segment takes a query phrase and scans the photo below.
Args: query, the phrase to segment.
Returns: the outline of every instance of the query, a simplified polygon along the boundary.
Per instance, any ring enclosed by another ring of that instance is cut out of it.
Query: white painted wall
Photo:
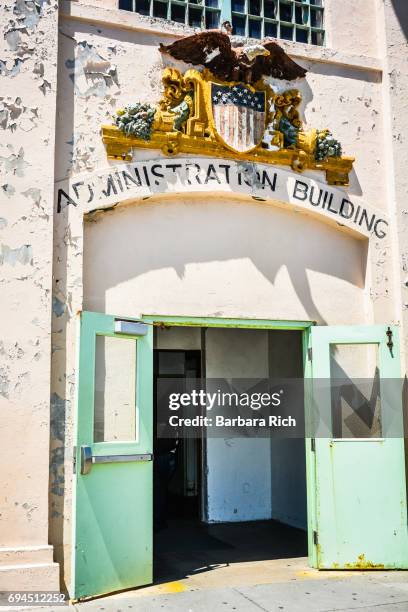
[[[216,438],[208,438],[207,443],[205,472],[207,476],[207,506],[205,519],[209,522],[245,521],[267,519],[271,518],[271,476],[270,439]],[[268,374],[268,332],[263,330],[221,329],[209,328],[206,332],[206,378],[266,378]]]
[[[319,48],[293,43],[281,43],[288,52],[309,69],[306,80],[298,85],[303,95],[302,112],[309,127],[329,127],[343,143],[345,154],[357,156],[349,192],[354,200],[364,200],[396,217],[401,230],[386,244],[373,240],[367,252],[364,244],[315,220],[264,205],[244,203],[209,195],[199,203],[191,197],[154,200],[102,215],[97,223],[85,227],[84,242],[82,210],[66,210],[56,218],[54,240],[54,292],[56,308],[54,319],[52,388],[58,409],[65,412],[66,422],[62,441],[54,438],[53,445],[63,459],[54,471],[51,495],[51,535],[68,580],[71,539],[71,483],[73,432],[71,405],[75,404],[76,312],[86,307],[124,315],[149,313],[282,318],[309,318],[328,324],[396,321],[406,318],[407,267],[406,194],[406,126],[404,122],[408,83],[404,70],[406,59],[406,37],[397,17],[405,0],[362,0],[357,4],[352,0],[326,0],[327,47]],[[160,97],[160,76],[164,61],[156,47],[192,30],[117,10],[115,0],[81,0],[75,3],[62,1],[59,42],[56,180],[109,165],[99,132],[100,124],[109,122],[116,107],[139,100],[157,102]],[[116,80],[96,73],[86,81],[84,71],[73,72],[72,65],[78,59],[83,40],[116,70]],[[28,170],[33,183],[39,180],[35,165]],[[20,211],[17,192],[11,210]],[[30,327],[22,326],[23,333],[31,337]],[[15,278],[14,286],[18,292],[21,282]],[[19,364],[31,366],[26,356]],[[64,487],[64,497],[53,492]],[[40,387],[48,393],[46,381]],[[23,293],[32,296],[31,287]]]
[[[65,399],[50,397],[53,240],[53,210],[57,73],[58,3],[4,0],[0,11],[0,328],[0,590],[42,591],[59,589],[59,567],[53,560],[53,548],[49,544],[49,483],[59,502],[63,497],[64,485],[56,476],[64,464]],[[50,457],[50,429],[54,442]]]
[[[61,1],[60,37],[57,42],[57,4],[43,3],[39,21],[24,29],[24,12],[33,13],[30,4],[7,0],[2,16],[1,166],[2,294],[1,400],[4,405],[1,448],[5,458],[0,488],[6,493],[1,503],[2,525],[0,532],[2,575],[11,589],[24,585],[36,589],[56,584],[57,574],[48,542],[48,513],[51,518],[51,538],[68,580],[71,539],[72,438],[76,372],[76,312],[84,307],[82,279],[82,217],[71,210],[53,220],[52,202],[53,167],[57,180],[108,165],[99,130],[117,107],[138,100],[158,101],[162,59],[156,47],[192,30],[116,10],[117,0]],[[281,44],[310,69],[301,86],[305,121],[319,128],[328,126],[344,144],[345,153],[357,156],[349,193],[387,211],[395,218],[394,239],[384,246],[374,242],[368,253],[369,274],[365,276],[363,245],[318,223],[281,212],[215,199],[201,204],[199,215],[189,199],[158,206],[153,202],[126,213],[128,221],[139,222],[111,237],[109,226],[86,232],[86,250],[95,256],[95,261],[85,260],[85,304],[124,314],[166,308],[173,313],[311,317],[323,323],[404,322],[403,348],[407,352],[407,263],[406,162],[408,79],[406,72],[406,0],[326,0],[327,48],[316,48],[294,43]],[[118,70],[115,79],[97,72],[86,78],[78,57],[84,41]],[[50,310],[52,274],[54,303],[52,350],[52,398],[50,419]],[[48,507],[49,423],[52,429],[51,452],[50,503]],[[149,232],[156,230],[163,243],[149,241]],[[38,566],[26,573],[22,567],[34,561]],[[107,277],[89,279],[93,271]],[[55,133],[55,94],[58,108]],[[119,213],[114,224],[124,222]],[[131,240],[124,245],[122,235]],[[54,221],[54,258],[52,250]]]
[[[83,305],[85,309],[135,317],[142,314],[183,315],[302,320],[315,320],[323,324],[362,324],[370,318],[369,297],[365,292],[366,262],[366,244],[317,220],[265,204],[213,197],[206,200],[184,196],[176,199],[159,199],[119,208],[110,212],[97,214],[85,225],[84,234]]]
[[[230,438],[226,439],[208,438],[207,443],[206,465],[207,481],[207,500],[206,521],[211,522],[246,521],[272,518],[287,524],[305,529],[307,524],[306,503],[305,443],[303,439],[248,439]],[[215,329],[206,330],[206,358],[207,378],[276,378],[303,377],[301,333],[258,330]]]

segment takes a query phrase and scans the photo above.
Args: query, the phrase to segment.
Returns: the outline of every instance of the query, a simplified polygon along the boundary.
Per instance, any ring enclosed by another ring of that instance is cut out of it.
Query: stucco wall
[[[366,257],[366,244],[321,222],[268,205],[215,198],[204,202],[198,196],[194,199],[184,197],[170,200],[151,201],[95,215],[85,224],[84,241],[84,309],[138,317],[142,314],[168,314],[302,320],[315,320],[322,324],[363,323],[370,319],[369,301],[365,291]]]
[[[384,154],[387,165],[387,198],[390,212],[393,218],[394,266],[395,296],[395,309],[402,326],[402,340],[405,371],[408,347],[408,230],[407,207],[408,179],[407,169],[408,150],[407,146],[408,136],[408,83],[407,64],[408,4],[403,0],[384,0],[379,8],[377,21],[379,25],[378,36],[381,53],[384,57],[383,100],[385,129]]]
[[[53,563],[52,547],[48,545],[48,502],[49,438],[53,420],[50,416],[50,394],[52,254],[53,203],[58,4],[49,0],[35,4],[26,0],[6,0],[2,5],[0,19],[0,281],[1,288],[0,375],[0,461],[1,467],[0,502],[0,590],[23,589],[39,590],[58,589],[58,566]]]
[[[396,316],[393,298],[392,253],[390,241],[361,241],[321,222],[267,204],[242,202],[231,197],[207,196],[204,202],[187,194],[131,205],[95,215],[83,228],[82,210],[67,206],[58,216],[55,226],[55,294],[57,310],[54,319],[54,393],[66,416],[64,449],[68,476],[72,453],[72,426],[75,385],[75,312],[83,307],[131,317],[146,313],[309,319],[329,324],[392,321]],[[99,133],[99,125],[110,122],[115,108],[138,100],[159,101],[163,58],[156,49],[160,41],[168,42],[190,30],[135,15],[81,3],[62,4],[58,96],[56,179],[60,179],[107,166],[106,154]],[[349,193],[356,202],[365,201],[381,210],[387,210],[387,162],[383,152],[385,135],[380,61],[373,31],[375,14],[368,14],[369,1],[361,3],[366,26],[355,34],[347,15],[347,33],[340,29],[326,49],[284,42],[285,48],[310,70],[304,82],[296,83],[303,95],[302,111],[309,126],[330,128],[343,143],[344,153],[357,156]],[[70,548],[71,478],[65,478],[65,499],[54,496],[53,543],[66,546],[66,559]],[[328,3],[328,18],[336,23],[335,3]],[[295,85],[274,83],[276,88]],[[136,152],[135,158],[152,156]]]
[[[0,546],[7,547],[0,559],[9,565],[22,546],[27,564],[33,546],[41,545],[35,555],[56,575],[47,543],[47,502],[48,436],[51,421],[51,538],[59,560],[65,559],[68,576],[71,538],[72,431],[75,390],[76,312],[85,306],[127,315],[169,309],[172,314],[229,315],[316,319],[327,323],[406,322],[407,248],[405,199],[406,189],[406,106],[408,83],[404,70],[406,59],[406,25],[401,27],[403,0],[326,1],[327,48],[316,48],[285,42],[284,47],[310,70],[305,81],[296,85],[302,90],[304,116],[310,126],[329,127],[342,142],[346,154],[357,156],[350,191],[355,201],[364,200],[394,216],[392,240],[383,243],[370,238],[369,246],[320,222],[272,206],[212,198],[204,203],[188,196],[137,205],[102,214],[100,220],[86,227],[84,243],[82,211],[67,207],[54,221],[54,255],[52,259],[52,190],[54,159],[56,180],[108,165],[99,132],[101,123],[109,123],[115,108],[137,100],[157,101],[160,96],[160,74],[164,61],[156,49],[160,41],[167,42],[191,30],[115,10],[114,1],[62,2],[57,60],[57,8],[50,2],[41,3],[38,19],[29,14],[28,3],[7,2],[1,18],[3,30],[0,78],[3,107],[0,111],[1,209],[0,213],[2,298],[5,325],[1,348],[0,393],[7,417],[1,421],[3,464],[8,466],[2,484]],[[50,417],[49,383],[50,357],[49,326],[52,264],[54,268],[53,305],[53,374]],[[85,252],[86,300],[82,288],[83,256]],[[56,94],[57,108],[55,156],[53,147]]]
[[[342,51],[346,53],[352,52],[353,53],[375,57],[380,55],[380,50],[377,37],[377,20],[376,9],[382,0],[360,0],[357,5],[355,0],[324,0],[325,12],[326,45],[330,48]]]

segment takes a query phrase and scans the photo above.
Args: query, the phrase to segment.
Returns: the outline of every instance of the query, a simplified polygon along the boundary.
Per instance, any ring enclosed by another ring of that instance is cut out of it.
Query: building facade
[[[80,554],[87,555],[74,539],[89,508],[80,506],[79,435],[86,383],[86,363],[94,363],[96,353],[80,353],[81,311],[109,315],[119,319],[178,326],[221,327],[304,330],[338,327],[332,338],[317,334],[313,351],[331,343],[378,345],[380,354],[393,331],[394,361],[383,365],[386,378],[405,376],[408,344],[407,295],[408,238],[407,191],[408,12],[403,0],[381,0],[302,2],[192,3],[155,0],[70,2],[7,0],[2,15],[2,54],[0,58],[0,166],[1,170],[0,265],[2,319],[0,381],[1,416],[0,589],[70,590],[72,596],[94,595],[137,583],[86,582],[71,588]],[[246,46],[271,36],[308,74],[290,82],[270,76],[263,79],[275,96],[292,92],[284,104],[285,113],[297,112],[305,142],[312,129],[329,129],[342,145],[342,161],[319,160],[306,147],[265,139],[255,150],[211,139],[201,113],[193,127],[170,125],[162,101],[190,69],[194,105],[209,83],[200,66],[160,53],[159,48],[203,28],[215,28],[228,19]],[[371,449],[370,461],[397,476],[383,490],[406,509],[403,434],[391,440],[386,455]],[[127,139],[116,125],[117,111],[141,102],[162,112],[161,121],[146,138]],[[205,520],[234,520],[234,507],[242,520],[270,517],[240,504],[232,489],[220,506],[209,463]],[[235,339],[248,361],[213,371],[212,376],[245,376],[262,351],[273,361],[264,337],[251,337],[251,342]],[[407,567],[406,533],[401,530],[386,559],[373,559],[362,549],[364,560],[386,567]],[[319,566],[319,545],[312,516],[317,484],[308,477],[309,551],[312,565]],[[355,469],[354,459],[363,466],[355,478],[365,479],[360,446],[338,459],[341,471]],[[156,334],[155,348],[203,349],[197,338],[188,337],[173,345]],[[115,335],[110,318],[91,319],[82,319],[95,334]],[[329,563],[359,566],[353,544]],[[207,335],[207,354],[222,363],[219,351],[223,341]],[[150,535],[149,505],[137,529]],[[210,452],[227,466],[231,459],[220,446]],[[108,478],[103,487],[110,498],[115,485]],[[318,535],[323,539],[330,526],[322,521]],[[326,377],[324,366],[317,364],[313,375]],[[139,583],[149,582],[149,570],[143,569]],[[108,517],[111,503],[100,494]],[[320,510],[330,522],[333,509]],[[262,477],[255,491],[266,490]],[[389,524],[398,519],[390,508]],[[254,450],[240,448],[241,458]],[[353,495],[346,485],[340,496]],[[145,492],[152,492],[146,475]],[[320,447],[323,464],[326,450]]]

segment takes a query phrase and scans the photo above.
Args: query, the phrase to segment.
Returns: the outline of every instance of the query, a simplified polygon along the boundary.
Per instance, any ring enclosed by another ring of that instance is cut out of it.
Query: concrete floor
[[[326,612],[333,611],[408,612],[408,572],[319,572],[308,567],[306,533],[272,521],[204,526],[189,520],[175,520],[155,537],[155,584],[150,586],[75,605],[77,612],[124,612],[130,610],[142,612],[262,612]]]
[[[270,560],[303,557],[307,556],[307,537],[306,532],[286,526],[275,521],[263,521],[206,525],[197,521],[185,519],[169,520],[168,527],[154,536],[154,580],[156,584],[186,579],[208,583],[215,569]]]
[[[330,612],[335,611],[408,612],[408,571],[320,572],[308,567],[306,555],[306,538],[304,532],[279,525],[272,521],[255,523],[201,526],[191,521],[175,521],[155,539],[155,562],[156,576],[154,585],[128,591],[72,605],[72,609],[78,612],[124,612],[130,610],[137,612],[267,612]]]
[[[332,612],[336,611],[349,612],[408,612],[408,572],[373,573],[364,572],[350,576],[350,572],[340,577],[339,572],[322,573],[315,575],[302,564],[291,563],[291,571],[284,576],[278,566],[258,567],[263,562],[254,562],[260,572],[260,579],[264,581],[268,572],[270,579],[280,578],[276,581],[259,583],[254,571],[244,571],[249,568],[237,568],[238,575],[232,570],[228,576],[219,574],[218,579],[224,586],[199,585],[170,583],[161,589],[153,587],[112,596],[73,606],[79,612],[124,612],[129,609],[138,612],[227,612],[233,610],[237,612]],[[233,586],[239,575],[243,577],[239,585]],[[215,581],[213,576],[212,585]]]

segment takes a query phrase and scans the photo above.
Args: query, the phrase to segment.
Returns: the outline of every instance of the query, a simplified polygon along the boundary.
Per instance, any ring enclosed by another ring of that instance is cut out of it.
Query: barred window
[[[194,27],[210,29],[219,27],[221,22],[228,20],[233,24],[233,34],[240,36],[260,39],[270,37],[316,45],[324,45],[324,0],[119,0],[119,8],[125,10],[136,12],[143,15],[165,19]]]
[[[198,28],[209,29],[219,28],[221,22],[220,20],[221,10],[220,5],[223,0],[119,0],[119,8],[122,9],[136,12],[143,15],[165,19]]]

